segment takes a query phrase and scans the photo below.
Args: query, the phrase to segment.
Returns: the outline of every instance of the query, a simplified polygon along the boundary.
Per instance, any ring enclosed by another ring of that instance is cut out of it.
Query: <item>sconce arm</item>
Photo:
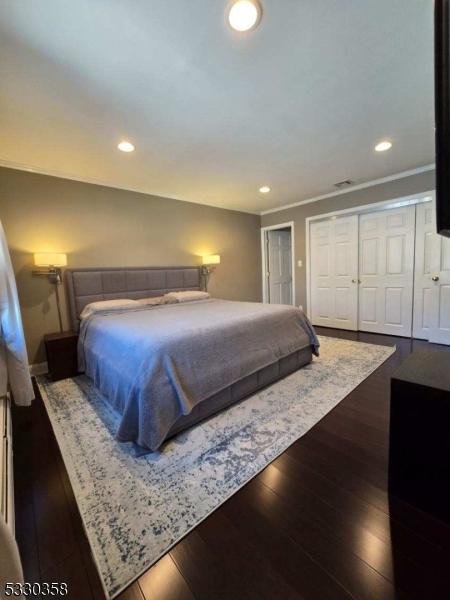
[[[52,284],[62,284],[61,269],[58,267],[49,266],[48,269],[40,270],[33,270],[32,273],[33,276],[47,276]]]

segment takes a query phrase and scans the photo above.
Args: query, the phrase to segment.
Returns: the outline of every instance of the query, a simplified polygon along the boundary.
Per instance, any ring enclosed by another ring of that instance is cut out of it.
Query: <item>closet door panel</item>
[[[429,339],[431,327],[434,327],[438,308],[438,301],[435,286],[432,280],[434,266],[439,259],[439,239],[436,233],[434,203],[428,202],[416,205],[416,230],[415,253],[414,296],[413,337],[421,339]]]
[[[351,292],[348,287],[341,288],[337,287],[335,291],[335,316],[336,320],[341,321],[349,321],[350,317],[348,308],[351,303],[350,294]]]
[[[403,274],[405,271],[405,235],[398,235],[387,237],[386,244],[386,273],[389,275],[394,275]]]
[[[359,330],[404,336],[410,336],[411,330],[413,287],[415,207],[406,207],[360,215],[360,261],[359,280]]]
[[[361,258],[360,269],[360,275],[377,275],[378,269],[378,238],[370,238],[368,239],[362,239],[360,247]]]
[[[314,325],[320,325],[338,328],[357,330],[357,283],[358,261],[358,216],[350,216],[310,224],[310,235],[311,297],[311,319]]]
[[[313,324],[333,327],[334,320],[333,281],[331,265],[331,248],[333,241],[333,234],[330,221],[311,224],[310,229],[310,243],[311,253],[310,257],[311,273],[311,308],[310,313]]]
[[[355,215],[350,217],[343,217],[332,220],[334,228],[334,297],[335,299],[334,326],[338,328],[356,330],[357,326],[357,280],[358,258],[358,219]]]
[[[324,288],[320,287],[321,288],[317,288],[317,317],[324,319],[331,319],[332,309],[332,302],[331,300],[332,292],[329,287]]]
[[[377,287],[372,287],[364,286],[360,291],[360,305],[359,309],[360,313],[360,322],[363,323],[370,324],[370,326],[376,326],[378,322],[377,315]]]
[[[441,271],[446,272],[450,272],[450,238],[440,237],[441,247],[441,258],[440,262],[441,268],[440,266]]]
[[[450,285],[440,285],[439,304],[438,328],[448,330],[450,331]]]
[[[416,210],[416,236],[415,275],[414,316],[414,337],[425,339],[435,343],[450,344],[450,239],[440,236],[436,233],[434,201],[418,204]]]
[[[428,339],[429,335],[429,328],[433,325],[432,318],[432,313],[434,302],[433,294],[433,290],[429,288],[425,288],[416,292],[419,298],[421,307],[421,311],[418,315],[414,314],[415,319],[417,316],[421,327],[424,331],[424,339]],[[422,337],[420,336],[415,336],[416,337]]]
[[[329,245],[323,245],[318,249],[317,262],[317,277],[330,277],[331,273],[330,272],[330,249]]]
[[[385,288],[385,312],[386,324],[394,326],[401,326],[404,321],[405,317],[403,314],[403,288]]]
[[[423,252],[423,267],[421,273],[426,276],[431,277],[432,262],[435,242],[434,239],[434,235],[432,231],[426,231],[424,234],[422,231],[424,247]]]
[[[436,256],[435,269],[432,265],[432,278],[433,292],[435,299],[433,306],[435,312],[435,316],[431,323],[429,340],[432,342],[450,345],[450,239],[435,235],[438,239],[438,255]]]

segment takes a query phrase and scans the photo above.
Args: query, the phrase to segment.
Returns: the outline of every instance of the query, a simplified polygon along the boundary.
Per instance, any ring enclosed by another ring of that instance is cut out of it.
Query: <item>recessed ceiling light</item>
[[[243,32],[248,31],[255,27],[259,23],[261,16],[261,6],[257,0],[238,0],[233,2],[228,14],[228,20],[231,27],[238,32]]]
[[[262,193],[266,193],[270,192],[270,187],[266,186],[263,186],[259,188],[259,191]]]
[[[379,152],[383,152],[388,150],[392,148],[392,143],[389,141],[382,141],[375,146],[375,151]]]
[[[132,152],[135,150],[135,146],[131,143],[127,141],[123,141],[118,144],[117,148],[123,152]]]

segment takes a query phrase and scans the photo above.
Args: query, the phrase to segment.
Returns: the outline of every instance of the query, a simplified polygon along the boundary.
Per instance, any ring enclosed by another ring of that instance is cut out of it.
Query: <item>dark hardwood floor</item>
[[[387,494],[387,476],[390,374],[412,349],[427,343],[406,339],[317,328],[320,334],[382,344],[397,345],[396,353],[311,430],[182,540],[154,566],[120,596],[120,600],[143,600],[338,599],[387,600],[394,598],[437,600],[450,598],[450,528],[426,514]],[[75,600],[100,600],[104,597],[65,468],[42,402],[39,397],[31,409],[15,408],[13,413],[16,510],[16,531],[27,581],[66,581],[69,586],[69,597]]]

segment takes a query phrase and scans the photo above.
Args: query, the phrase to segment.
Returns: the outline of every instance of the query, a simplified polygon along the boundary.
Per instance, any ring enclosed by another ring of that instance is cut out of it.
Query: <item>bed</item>
[[[301,310],[291,306],[229,301],[212,298],[188,302],[155,306],[140,305],[113,311],[99,311],[80,321],[80,315],[86,305],[95,301],[125,298],[134,300],[161,295],[171,291],[201,290],[200,270],[195,267],[156,268],[70,269],[65,272],[73,327],[79,331],[78,351],[80,367],[93,382],[121,417],[116,436],[120,442],[132,442],[145,449],[155,451],[170,437],[311,362],[313,354],[318,354],[318,340],[311,325]]]

